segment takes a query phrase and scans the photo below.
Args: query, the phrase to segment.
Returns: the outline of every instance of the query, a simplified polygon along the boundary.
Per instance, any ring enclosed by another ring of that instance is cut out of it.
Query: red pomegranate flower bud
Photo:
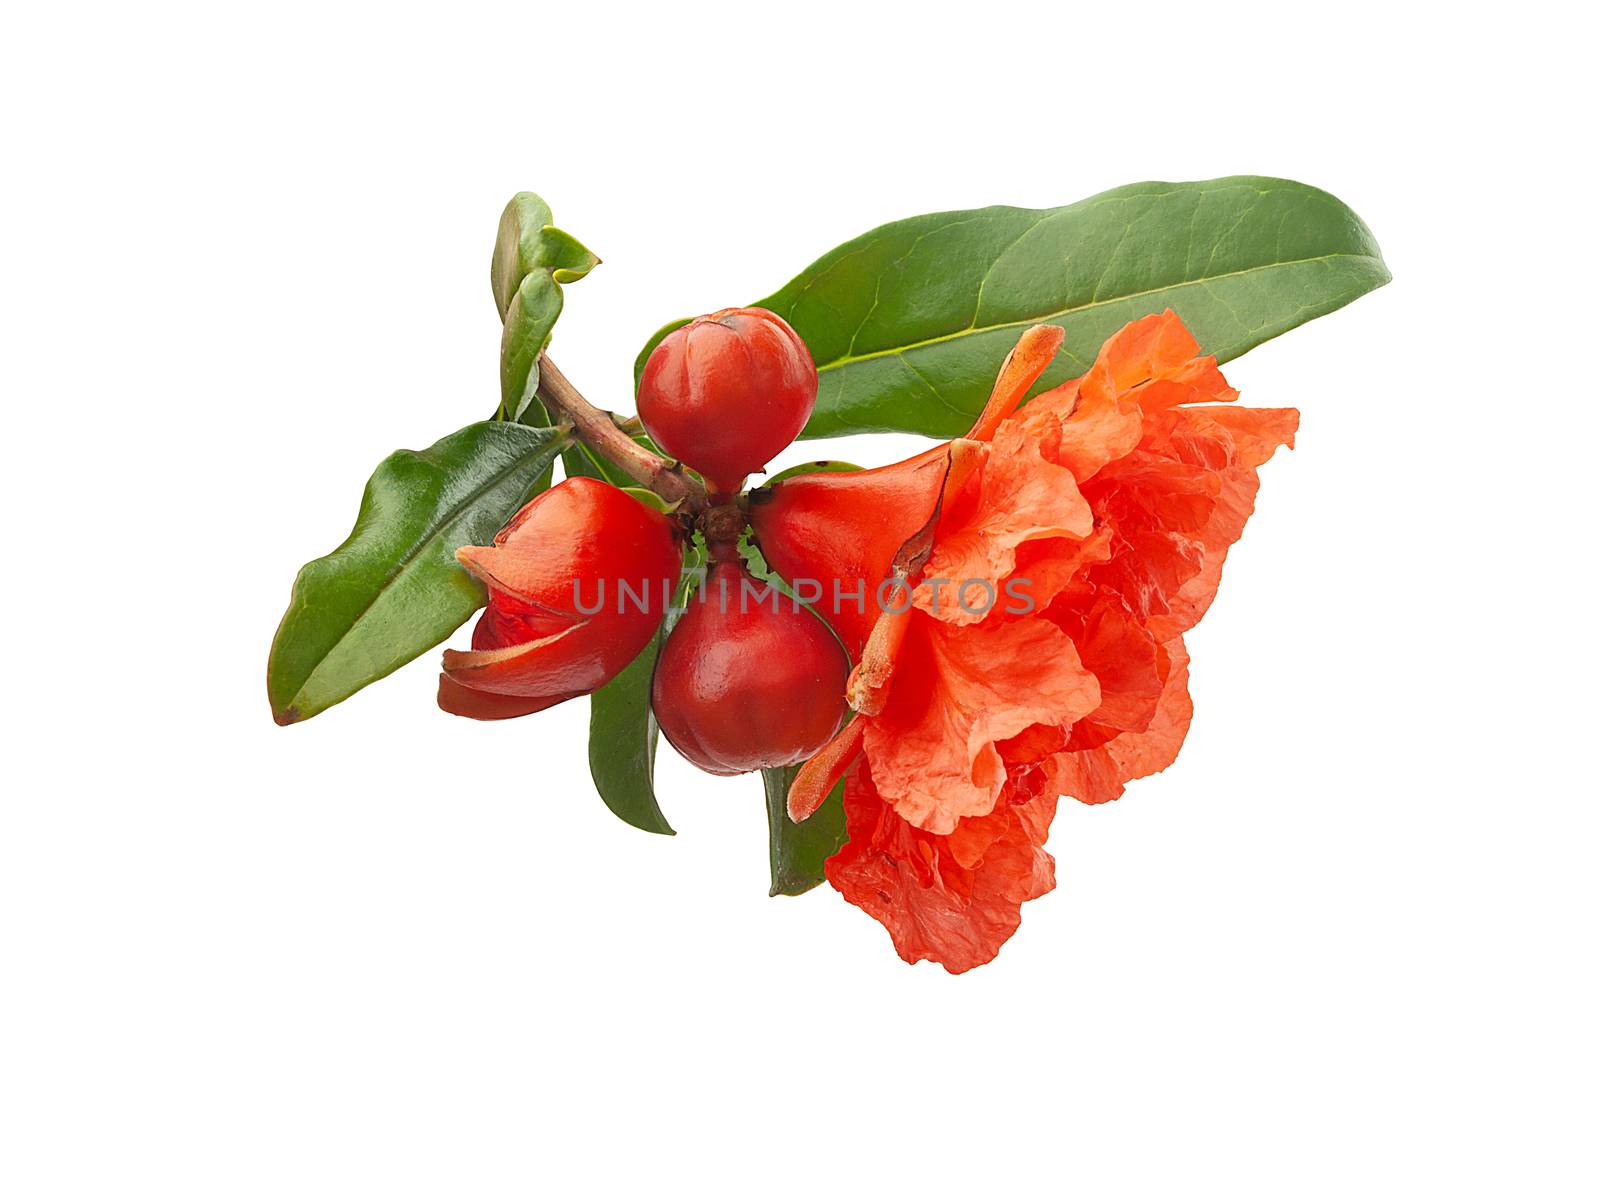
[[[456,558],[488,587],[490,601],[475,628],[471,651],[445,651],[438,704],[451,713],[484,720],[522,716],[597,689],[630,663],[654,635],[673,593],[681,561],[680,546],[667,517],[607,483],[575,476],[534,497],[495,537],[493,545],[461,547]]]
[[[668,454],[700,473],[714,492],[735,492],[748,475],[758,471],[796,438],[811,414],[817,395],[817,373],[807,346],[782,318],[763,308],[734,308],[696,319],[668,334],[649,355],[641,377],[637,398],[639,418],[653,440]]]
[[[839,643],[820,620],[787,595],[751,576],[736,556],[713,560],[704,585],[664,644],[652,680],[652,707],[662,734],[690,761],[710,774],[727,775],[799,763],[816,753],[833,735],[842,720],[848,661]]]
[[[968,437],[884,470],[802,476],[752,500],[756,539],[776,571],[792,580],[902,579],[905,589],[836,618],[858,663],[848,685],[857,719],[795,777],[788,808],[797,820],[816,808],[842,772],[850,840],[825,866],[830,883],[886,926],[905,960],[933,959],[955,973],[989,961],[1019,924],[1021,903],[1052,888],[1053,864],[1041,847],[1060,795],[1095,804],[1118,797],[1127,781],[1167,768],[1180,748],[1191,716],[1183,633],[1197,622],[1215,595],[1223,561],[1253,508],[1258,466],[1294,436],[1296,411],[1185,405],[1232,400],[1236,395],[1173,312],[1132,322],[1106,342],[1088,373],[1017,408],[1063,339],[1054,325],[1028,329],[1003,366],[993,397]]]

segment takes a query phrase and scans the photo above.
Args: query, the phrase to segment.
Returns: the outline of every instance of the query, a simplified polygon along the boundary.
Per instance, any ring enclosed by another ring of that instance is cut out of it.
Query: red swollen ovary
[[[848,664],[843,649],[822,621],[774,588],[753,578],[736,558],[714,561],[703,587],[663,646],[652,681],[652,707],[662,733],[682,755],[707,772],[723,775],[796,764],[810,757],[833,735],[842,720]]]
[[[666,452],[701,474],[714,493],[731,493],[798,437],[816,403],[817,372],[807,346],[782,318],[763,308],[734,308],[696,319],[672,331],[651,352],[641,376],[637,399],[640,419],[653,440]]]

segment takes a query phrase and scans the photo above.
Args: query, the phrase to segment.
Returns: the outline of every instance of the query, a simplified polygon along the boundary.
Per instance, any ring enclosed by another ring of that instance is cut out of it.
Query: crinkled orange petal
[[[1201,571],[1184,584],[1174,599],[1166,622],[1155,622],[1159,634],[1168,635],[1188,629],[1198,622],[1215,599],[1227,551],[1240,537],[1253,508],[1260,481],[1255,469],[1265,462],[1279,446],[1293,446],[1299,413],[1292,409],[1214,408],[1181,408],[1179,413],[1192,425],[1211,424],[1227,433],[1235,448],[1231,463],[1223,471],[1218,504],[1198,539],[1206,552]]]
[[[995,745],[1035,724],[1069,726],[1094,710],[1099,700],[1098,685],[1079,661],[1070,640],[1055,625],[1036,617],[1018,617],[966,627],[946,626],[915,612],[900,653],[892,693],[882,713],[864,724],[864,752],[882,797],[910,824],[935,833],[949,833],[961,818],[989,813],[1004,786],[1007,771]]]
[[[1225,380],[1214,357],[1206,355],[1195,357],[1139,386],[1136,391],[1140,407],[1146,414],[1186,403],[1232,402],[1239,394]]]
[[[1155,716],[1143,732],[1123,734],[1106,746],[1117,761],[1125,780],[1139,779],[1166,770],[1177,757],[1192,721],[1193,703],[1188,691],[1189,657],[1183,638],[1177,637],[1165,642],[1164,649],[1169,661],[1169,669]]]
[[[1164,377],[1181,368],[1200,354],[1199,344],[1174,311],[1169,308],[1160,313],[1148,315],[1131,322],[1107,339],[1084,381],[1104,382],[1109,389],[1125,393],[1144,383]]]
[[[1084,399],[1081,395],[1074,414],[1064,420],[1036,418],[1026,423],[1018,421],[1014,430],[1028,432],[1040,441],[1041,454],[1073,475],[1080,483],[1089,479],[1109,461],[1126,454],[1138,443],[1141,427],[1141,415],[1136,407],[1125,406],[1115,396],[1092,402]]]
[[[969,625],[987,618],[998,605],[1002,586],[1015,569],[1017,549],[1026,543],[1055,538],[1081,539],[1093,532],[1093,514],[1070,471],[1043,459],[1036,438],[1002,428],[979,473],[976,503],[969,511],[940,524],[935,545],[912,600],[919,609],[953,625]]]
[[[848,900],[878,920],[889,933],[898,954],[906,961],[932,960],[952,973],[961,973],[991,961],[1019,925],[1021,904],[1054,888],[1054,862],[1042,848],[1055,805],[1054,796],[1040,797],[1020,807],[1006,806],[981,819],[962,823],[949,837],[917,829],[884,805],[864,760],[846,777],[845,800],[849,837],[845,846],[824,865],[829,882]]]
[[[1255,469],[1280,445],[1291,445],[1299,417],[1294,410],[1260,410],[1231,407],[1175,407],[1146,417],[1141,443],[1132,454],[1111,463],[1083,487],[1099,518],[1113,526],[1120,544],[1111,558],[1091,571],[1090,582],[1113,590],[1150,619],[1150,628],[1159,641],[1178,635],[1198,622],[1214,598],[1228,549],[1241,535],[1260,483]]]
[[[1063,590],[1077,582],[1086,570],[1110,558],[1114,541],[1113,531],[1104,527],[1098,527],[1089,537],[1081,540],[1065,538],[1030,541],[1018,547],[1015,567],[1011,577],[1001,586],[997,611],[1013,615],[1045,610]]]
[[[1259,408],[1224,406],[1184,408],[1184,416],[1192,423],[1211,423],[1227,432],[1235,447],[1234,462],[1245,467],[1257,468],[1272,456],[1280,446],[1292,447],[1299,424],[1299,412],[1291,408]]]
[[[996,843],[1003,840],[1012,832],[1015,821],[1013,811],[1003,802],[988,814],[963,819],[948,836],[943,837],[944,849],[957,866],[970,871],[979,866]]]
[[[1062,726],[1035,724],[1014,736],[998,743],[997,749],[1009,767],[1040,762],[1065,748],[1070,729]]]
[[[1097,678],[1102,698],[1087,720],[1101,728],[1118,731],[1139,731],[1151,724],[1164,687],[1166,659],[1150,631],[1117,599],[1101,596],[1092,599],[1085,610],[1049,614],[1072,640],[1081,662]]]
[[[1171,309],[1130,323],[1105,342],[1091,367],[1082,377],[1035,398],[1003,430],[1025,432],[1037,438],[1046,458],[1069,469],[1081,482],[1089,479],[1110,461],[1128,454],[1139,441],[1143,414],[1182,403],[1224,401],[1237,397],[1218,369],[1214,358],[1198,355],[1199,345]]]
[[[1188,690],[1189,657],[1181,637],[1175,637],[1163,645],[1167,668],[1158,705],[1151,720],[1142,731],[1117,734],[1101,747],[1061,752],[1047,759],[1043,764],[1050,792],[1071,796],[1092,805],[1120,798],[1127,782],[1157,773],[1170,766],[1178,755],[1192,719],[1193,705]]]

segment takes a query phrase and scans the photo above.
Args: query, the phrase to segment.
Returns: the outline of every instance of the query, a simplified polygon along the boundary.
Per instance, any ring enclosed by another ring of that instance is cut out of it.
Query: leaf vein
[[[1023,328],[1052,321],[1060,317],[1161,294],[1279,268],[1326,262],[1336,259],[1364,259],[1376,261],[1376,256],[1341,252],[1291,260],[1281,260],[1269,264],[1210,275],[1108,298],[1052,310],[1039,316],[974,328],[965,328],[942,336],[922,339],[905,345],[862,354],[847,354],[818,366],[819,373],[837,369],[844,366],[885,356],[899,356],[905,353],[969,336]]]

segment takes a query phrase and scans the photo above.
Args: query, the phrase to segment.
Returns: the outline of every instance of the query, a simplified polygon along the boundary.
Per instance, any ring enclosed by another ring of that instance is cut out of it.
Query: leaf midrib
[[[893,357],[921,348],[968,337],[1045,323],[1058,317],[1190,287],[1283,267],[1288,267],[1339,259],[1361,259],[1381,263],[1380,256],[1351,252],[1334,252],[1322,255],[1275,262],[1142,290],[1120,296],[1068,306],[1036,317],[977,327],[967,327],[941,336],[925,338],[902,345],[862,354],[847,354],[816,367],[819,374],[837,368],[882,357]]]

